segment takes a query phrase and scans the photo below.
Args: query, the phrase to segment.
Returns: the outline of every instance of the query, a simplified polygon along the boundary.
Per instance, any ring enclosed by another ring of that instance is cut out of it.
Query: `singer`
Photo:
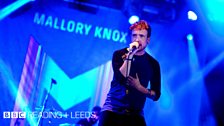
[[[146,126],[146,122],[145,122],[143,110],[146,98],[151,98],[154,102],[158,100],[161,94],[160,89],[161,91],[161,83],[160,66],[157,60],[148,54],[145,50],[147,46],[150,42],[151,31],[151,27],[146,21],[142,20],[137,22],[130,26],[131,34],[131,40],[130,47],[115,51],[113,55],[112,61],[112,65],[114,73],[114,76],[111,85],[110,90],[103,106],[99,122],[99,126]],[[150,89],[146,89],[150,83]]]

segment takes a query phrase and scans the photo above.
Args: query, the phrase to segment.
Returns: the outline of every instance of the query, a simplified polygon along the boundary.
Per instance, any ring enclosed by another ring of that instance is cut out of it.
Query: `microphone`
[[[133,52],[137,49],[138,49],[139,45],[139,43],[135,41],[136,42],[133,42],[130,44],[129,45],[128,51]]]

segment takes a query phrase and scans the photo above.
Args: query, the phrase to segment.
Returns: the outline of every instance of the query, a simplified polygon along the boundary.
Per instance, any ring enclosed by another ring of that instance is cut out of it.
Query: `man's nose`
[[[137,36],[136,35],[135,41],[139,42],[140,38]]]

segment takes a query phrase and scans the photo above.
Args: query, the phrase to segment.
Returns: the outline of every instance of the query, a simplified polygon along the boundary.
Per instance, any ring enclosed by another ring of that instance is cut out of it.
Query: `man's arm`
[[[120,70],[120,71],[124,77],[128,77],[130,72],[131,65],[133,57],[136,53],[138,50],[137,48],[134,52],[128,52],[125,57],[124,63],[122,65],[119,70]]]
[[[127,57],[124,61],[124,62],[120,68],[119,70],[122,74],[124,77],[128,77],[130,73],[131,63],[133,56],[131,56]]]
[[[161,92],[161,77],[160,66],[158,62],[156,61],[153,65],[153,76],[151,81],[150,79],[150,89],[155,91],[155,95],[156,93],[154,101],[156,101],[160,98]]]
[[[125,53],[121,51],[115,51],[113,55],[112,61],[112,65],[114,73],[114,78],[122,84],[123,82],[124,84],[126,80],[124,75],[122,74],[120,70],[119,70],[122,65],[124,61],[123,62],[122,55]]]

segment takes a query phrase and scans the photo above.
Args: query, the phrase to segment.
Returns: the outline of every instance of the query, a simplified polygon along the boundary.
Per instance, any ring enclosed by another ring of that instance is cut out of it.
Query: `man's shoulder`
[[[120,55],[118,54],[122,55],[128,52],[127,49],[128,48],[124,48],[114,51],[114,54]]]
[[[149,61],[150,59],[150,62],[154,62],[152,63],[157,64],[159,65],[159,63],[154,57],[147,53],[146,54],[146,55]]]
[[[127,49],[128,48],[121,48],[123,49],[119,49],[114,52],[128,52]]]

